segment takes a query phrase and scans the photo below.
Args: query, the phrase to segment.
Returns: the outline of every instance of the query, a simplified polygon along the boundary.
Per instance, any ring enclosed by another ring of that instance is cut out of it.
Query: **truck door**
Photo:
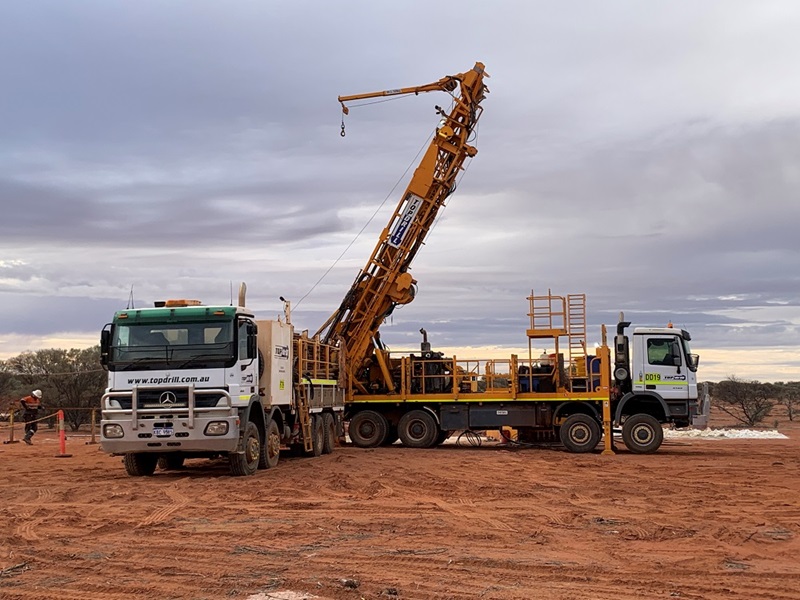
[[[256,326],[250,319],[239,318],[237,325],[236,343],[238,358],[236,369],[238,373],[238,392],[239,400],[249,399],[251,395],[255,394],[258,386],[258,367],[259,363],[254,341]],[[234,394],[234,386],[231,386],[231,394]]]
[[[658,334],[643,335],[643,345],[642,362],[639,366],[639,386],[643,385],[645,390],[657,392],[664,400],[688,400],[689,396],[688,378],[690,374],[684,360],[681,343],[677,336]]]

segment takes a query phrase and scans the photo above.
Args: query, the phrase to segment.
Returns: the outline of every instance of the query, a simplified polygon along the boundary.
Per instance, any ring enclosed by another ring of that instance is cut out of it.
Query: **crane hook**
[[[345,130],[344,115],[348,115],[349,111],[348,107],[345,106],[344,102],[341,102],[342,110],[341,132],[340,133],[341,137],[345,137],[346,133]]]

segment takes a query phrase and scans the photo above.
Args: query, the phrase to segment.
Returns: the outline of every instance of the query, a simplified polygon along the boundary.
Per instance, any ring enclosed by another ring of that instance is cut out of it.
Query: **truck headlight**
[[[105,438],[112,439],[120,438],[124,437],[124,430],[120,425],[116,424],[105,424],[103,427],[103,435]]]
[[[228,422],[224,421],[212,421],[206,426],[205,431],[205,435],[210,436],[220,436],[224,435],[228,433],[229,427]]]

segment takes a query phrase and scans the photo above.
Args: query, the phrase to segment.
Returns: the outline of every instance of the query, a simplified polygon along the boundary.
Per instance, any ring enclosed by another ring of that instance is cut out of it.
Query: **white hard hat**
[[[32,395],[37,398],[41,399],[42,395],[42,394],[41,390],[37,389],[32,392]]]

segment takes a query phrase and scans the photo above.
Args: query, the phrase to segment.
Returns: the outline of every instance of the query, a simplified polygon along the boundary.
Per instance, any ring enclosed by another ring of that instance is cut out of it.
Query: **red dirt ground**
[[[107,456],[83,437],[70,437],[66,447],[72,458],[55,458],[59,448],[53,431],[39,432],[33,445],[0,445],[0,597],[7,600],[218,599],[290,590],[336,600],[385,599],[646,599],[655,598],[776,600],[800,597],[800,428],[787,422],[780,427],[789,440],[668,440],[656,455],[574,455],[555,449],[511,449],[487,445],[477,448],[446,446],[426,451],[395,447],[365,450],[345,446],[322,458],[283,458],[278,468],[247,478],[231,478],[224,462],[188,461],[185,469],[137,479],[126,477],[120,458]]]

